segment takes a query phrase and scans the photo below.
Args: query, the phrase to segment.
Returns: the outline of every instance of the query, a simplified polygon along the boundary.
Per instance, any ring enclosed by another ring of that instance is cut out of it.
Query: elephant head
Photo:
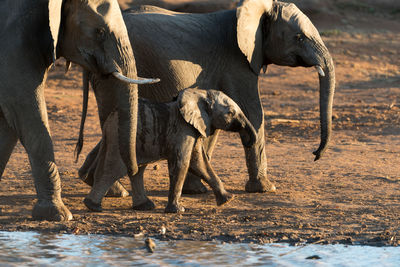
[[[256,132],[252,124],[246,117],[238,105],[230,98],[221,91],[211,90],[185,89],[178,97],[178,101],[181,114],[186,122],[192,125],[204,137],[210,136],[217,129],[235,132],[239,132],[245,141],[244,144],[246,147],[250,147],[256,142]]]
[[[124,155],[121,155],[127,165],[129,173],[137,171],[135,144],[136,140],[137,106],[137,84],[157,82],[159,80],[137,78],[137,74],[135,60],[128,35],[117,0],[49,0],[49,23],[53,46],[53,60],[57,57],[63,57],[67,59],[67,69],[70,62],[73,62],[92,72],[115,80],[115,87],[117,94],[119,121],[119,139],[121,143],[129,144],[129,149],[120,149]]]
[[[309,67],[314,67],[318,70],[320,85],[320,113],[321,139],[319,147],[314,153],[316,155],[315,160],[319,159],[326,149],[331,135],[332,113],[332,109],[335,86],[335,72],[333,62],[330,54],[323,42],[317,30],[306,15],[305,15],[293,4],[269,0],[243,0],[237,10],[237,37],[238,45],[243,54],[246,56],[252,70],[258,74],[263,66],[265,69],[268,64],[274,64],[294,67],[298,66]]]

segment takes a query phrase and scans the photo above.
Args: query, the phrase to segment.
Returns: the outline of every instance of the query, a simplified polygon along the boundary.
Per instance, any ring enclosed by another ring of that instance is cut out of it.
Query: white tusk
[[[150,84],[160,82],[160,80],[159,78],[153,79],[142,78],[138,77],[138,79],[132,79],[128,78],[120,73],[118,72],[113,72],[112,75],[116,78],[127,83],[140,84]]]
[[[315,67],[320,76],[324,77],[325,75],[325,74],[322,68],[320,67],[322,66],[316,65],[315,66]]]
[[[65,73],[66,75],[69,70],[71,66],[71,61],[67,60],[66,62],[65,69]]]
[[[263,73],[265,74],[267,70],[267,66],[265,65],[263,65]]]

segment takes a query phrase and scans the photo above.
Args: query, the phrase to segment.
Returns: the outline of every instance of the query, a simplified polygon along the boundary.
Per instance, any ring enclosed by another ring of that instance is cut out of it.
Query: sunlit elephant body
[[[213,170],[208,160],[203,144],[204,139],[214,133],[215,129],[220,129],[235,132],[240,132],[246,140],[245,145],[250,146],[254,143],[256,136],[255,130],[236,103],[220,91],[210,90],[187,89],[180,92],[176,101],[165,103],[155,103],[149,100],[140,98],[139,103],[138,130],[137,135],[137,153],[139,172],[131,179],[133,204],[133,209],[140,210],[152,209],[155,207],[152,201],[146,197],[143,180],[144,170],[148,164],[164,159],[168,161],[168,165],[170,181],[170,187],[166,212],[174,213],[184,210],[179,201],[183,184],[189,167],[195,173],[203,178],[213,189],[218,205],[222,205],[232,199],[232,195],[225,190],[223,184]],[[126,174],[126,169],[123,165],[119,156],[119,151],[117,131],[117,113],[111,113],[104,124],[100,150],[96,159],[93,163],[94,173],[94,183],[91,191],[84,201],[85,205],[90,209],[96,211],[102,211],[101,202],[103,197],[111,185]]]
[[[95,0],[84,1],[80,0],[5,0],[0,2],[0,166],[0,178],[3,173],[17,140],[21,141],[28,154],[33,174],[38,200],[33,209],[33,219],[70,220],[72,215],[62,202],[60,177],[54,158],[53,146],[50,134],[45,101],[43,92],[48,70],[56,58],[65,57],[68,63],[73,62],[94,73],[107,76],[111,74],[136,78],[137,74],[134,57],[120,9],[116,0],[99,1]],[[126,142],[135,142],[137,105],[137,85],[128,84],[111,77],[114,81],[115,104],[124,120],[119,125],[121,132],[120,138]],[[137,167],[133,143],[133,149],[124,151],[122,156],[130,173],[137,173]]]
[[[319,72],[320,87],[321,131],[321,145],[315,153],[317,160],[325,150],[330,137],[332,104],[335,85],[335,74],[332,59],[318,32],[308,18],[295,5],[265,0],[246,0],[237,9],[206,14],[196,14],[178,13],[147,5],[136,9],[127,10],[123,14],[130,38],[137,41],[132,43],[136,56],[139,74],[143,76],[150,75],[162,78],[159,84],[139,86],[139,96],[161,101],[171,100],[181,90],[187,87],[218,88],[238,103],[257,131],[257,142],[250,148],[245,148],[246,161],[249,174],[249,180],[246,185],[246,192],[259,192],[274,191],[275,187],[267,178],[267,163],[265,149],[264,120],[262,104],[259,96],[258,81],[260,70],[271,64],[290,66],[316,67]],[[109,98],[107,89],[111,85],[106,83],[98,75],[92,75],[91,80],[99,108],[100,122],[104,122],[108,114]],[[93,150],[80,170],[80,174],[90,184],[91,174],[87,169],[96,154],[98,147]],[[211,137],[207,142],[210,156],[216,139]],[[194,182],[193,178],[185,182]]]

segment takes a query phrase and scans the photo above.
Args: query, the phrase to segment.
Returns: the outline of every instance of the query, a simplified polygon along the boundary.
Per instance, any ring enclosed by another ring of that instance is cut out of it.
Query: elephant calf
[[[170,180],[170,187],[167,206],[164,212],[173,213],[185,210],[179,203],[182,187],[188,170],[203,178],[211,187],[216,197],[217,204],[221,205],[231,200],[233,196],[225,190],[223,184],[212,168],[203,145],[204,138],[209,136],[219,129],[241,133],[245,140],[245,145],[249,147],[253,145],[256,139],[256,131],[237,104],[222,92],[213,90],[186,89],[180,92],[176,101],[165,103],[155,103],[145,99],[139,99],[138,125],[136,145],[139,171],[131,180],[133,203],[133,209],[140,210],[147,210],[155,207],[152,201],[146,197],[143,181],[143,174],[147,164],[164,159],[168,160],[168,164]],[[93,188],[84,200],[85,205],[92,211],[102,211],[101,203],[102,199],[112,184],[126,174],[126,169],[120,157],[119,149],[129,149],[118,146],[118,112],[112,112],[103,125],[103,134],[99,152],[96,159],[93,163],[95,167]]]

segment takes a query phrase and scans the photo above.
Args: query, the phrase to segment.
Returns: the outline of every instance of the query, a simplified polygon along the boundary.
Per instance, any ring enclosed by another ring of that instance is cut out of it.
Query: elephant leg
[[[228,202],[233,199],[233,195],[227,192],[224,187],[223,183],[214,171],[206,154],[206,153],[202,147],[202,141],[197,141],[195,149],[193,153],[190,165],[189,171],[197,175],[203,179],[212,189],[216,198],[217,205],[219,206],[224,204]]]
[[[94,178],[93,185],[89,194],[85,198],[83,202],[89,210],[98,212],[102,212],[102,199],[106,194],[108,190],[115,182],[119,178],[114,175],[110,175],[109,170],[105,170],[106,166],[104,166],[104,160],[99,160],[95,173]]]
[[[101,127],[103,128],[104,123],[110,113],[114,110],[116,101],[116,96],[114,90],[109,90],[109,88],[113,88],[113,83],[108,80],[102,80],[97,83],[93,76],[91,78],[92,85],[98,107],[99,118]],[[78,173],[80,178],[87,184],[91,186],[93,185],[93,178],[94,172],[96,168],[96,159],[99,149],[100,141],[92,150],[88,155],[85,160]],[[108,197],[125,197],[129,196],[129,193],[119,181],[115,181],[115,182],[109,189],[106,195]],[[95,77],[98,79],[100,77]]]
[[[0,109],[0,141],[1,139],[0,146],[0,181],[7,163],[14,148],[16,144],[18,139],[16,133],[10,128],[2,114]]]
[[[79,170],[78,169],[78,174],[81,180],[83,181],[90,186],[93,186],[94,180],[94,173],[96,169],[97,165],[96,156],[97,158],[101,142],[99,142],[92,150],[87,156],[83,164]],[[117,180],[109,187],[109,188],[106,194],[106,197],[125,197],[129,196],[129,193],[121,183]]]
[[[155,205],[154,204],[146,195],[146,191],[145,191],[143,178],[145,169],[146,169],[147,165],[146,165],[139,167],[138,173],[133,176],[132,175],[131,181],[132,193],[133,209],[136,210],[151,210],[155,209]]]
[[[264,123],[263,121],[257,133],[257,139],[255,143],[252,147],[248,148],[244,147],[246,158],[246,164],[248,169],[249,175],[249,179],[245,186],[245,190],[250,193],[257,192],[275,192],[276,188],[273,183],[268,180],[267,175],[267,161],[265,151]]]
[[[101,203],[103,198],[109,189],[117,180],[125,175],[126,169],[120,157],[119,158],[118,134],[117,129],[114,124],[116,124],[116,120],[115,116],[103,127],[103,135],[101,141],[98,146],[97,156],[90,168],[93,170],[93,185],[89,194],[84,200],[84,204],[91,210],[100,212],[102,209]]]
[[[50,135],[48,123],[47,112],[44,98],[43,91],[38,91],[35,96],[25,95],[24,103],[14,103],[13,106],[19,108],[10,110],[8,121],[13,121],[15,124],[16,131],[22,144],[27,152],[32,170],[38,200],[33,209],[32,215],[34,219],[39,220],[64,221],[71,220],[73,216],[65,206],[61,198],[61,183],[59,173],[54,158],[53,144]]]
[[[97,163],[96,168],[94,171],[94,175],[93,184],[90,192],[85,198],[83,202],[89,210],[98,212],[102,212],[102,200],[103,198],[109,190],[110,187],[118,180],[119,176],[114,174],[116,173],[112,169],[113,165],[106,165],[105,162],[107,159],[101,156]]]
[[[87,184],[91,186],[93,186],[94,178],[93,180],[94,173],[96,166],[96,161],[95,161],[98,154],[101,142],[98,142],[97,144],[91,151],[87,156],[83,164],[79,169],[78,172],[79,178]]]
[[[176,213],[185,211],[184,207],[180,205],[179,201],[182,193],[183,186],[189,167],[193,149],[195,143],[194,139],[185,143],[181,146],[177,146],[178,151],[174,151],[176,152],[171,154],[168,160],[168,167],[170,180],[170,184],[168,198],[168,203],[165,209],[165,213]]]
[[[205,177],[200,177],[192,172],[190,168],[183,187],[182,193],[187,194],[202,194],[207,192],[207,189],[201,181]],[[220,130],[216,130],[214,134],[204,140],[204,147],[206,150],[207,155],[210,161],[217,139],[218,139],[218,135]]]

